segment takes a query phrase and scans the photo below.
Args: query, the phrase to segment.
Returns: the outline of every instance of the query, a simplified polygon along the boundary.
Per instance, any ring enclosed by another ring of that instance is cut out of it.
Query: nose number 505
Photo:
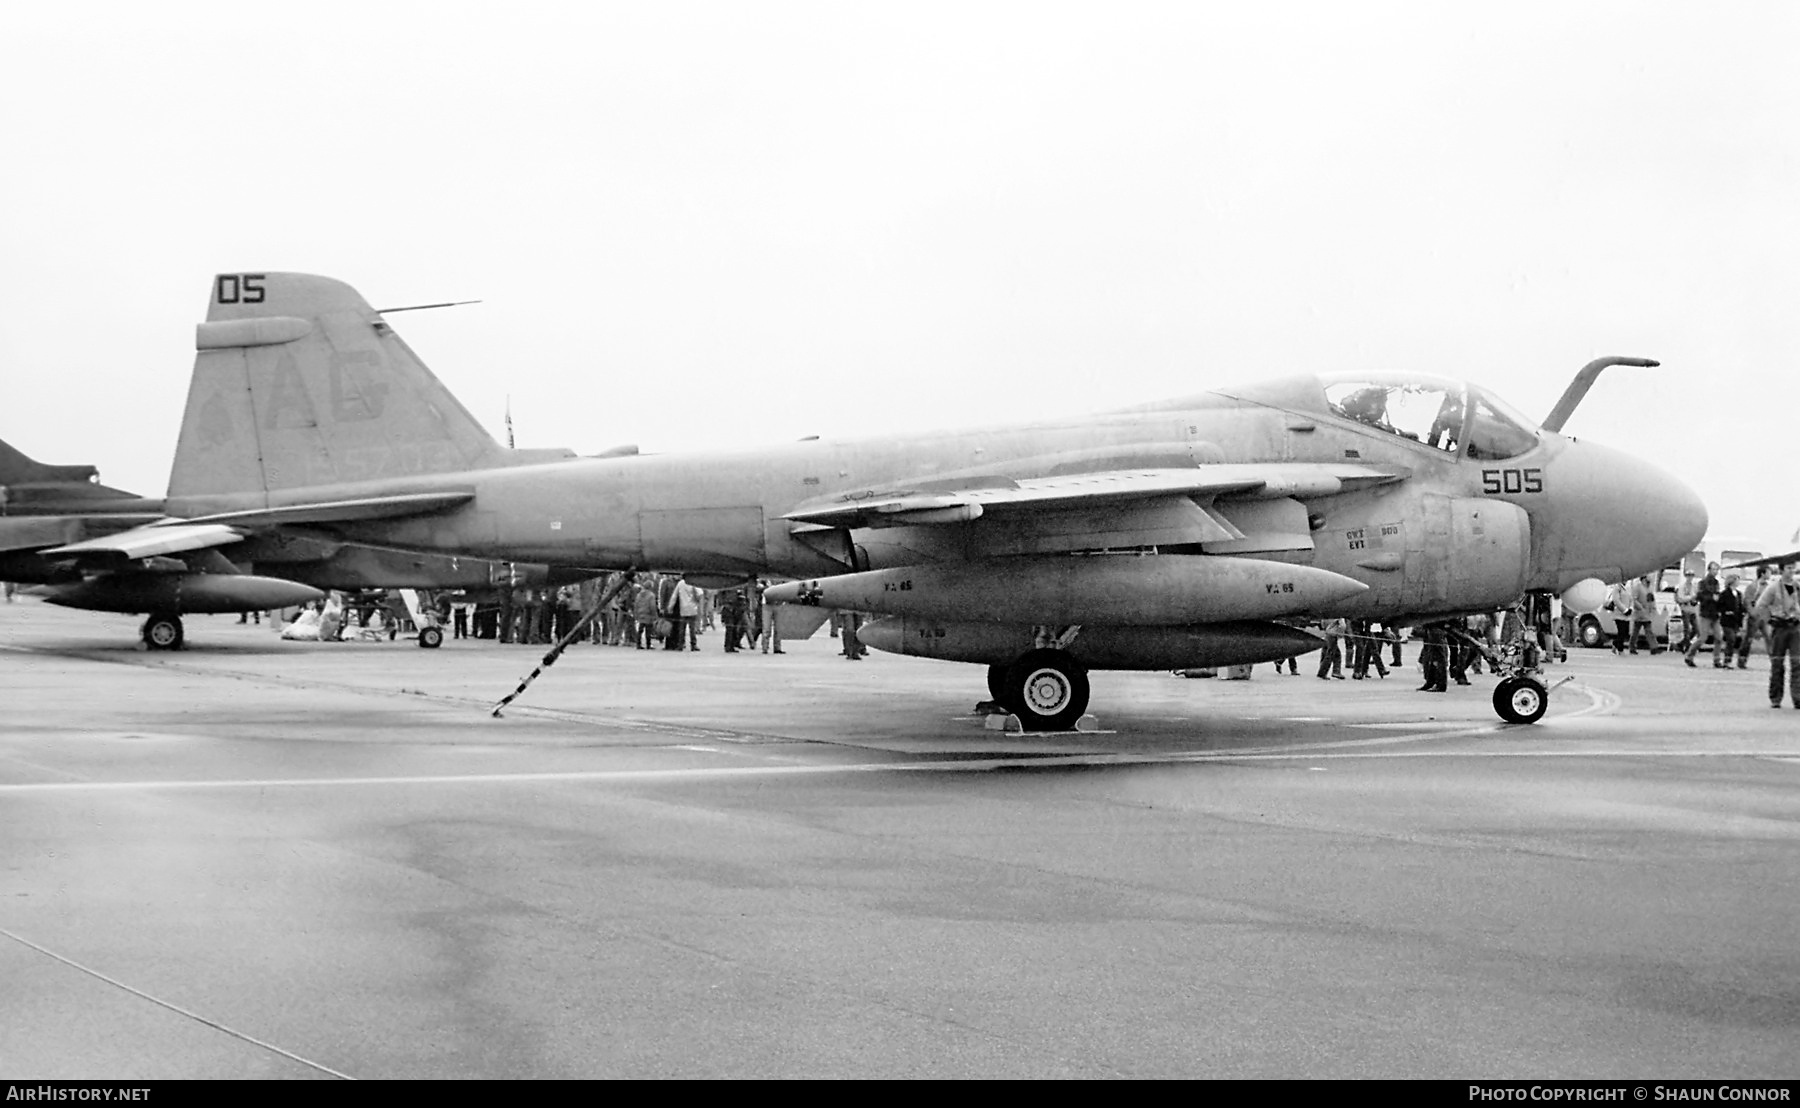
[[[1538,467],[1525,468],[1485,469],[1481,471],[1483,492],[1490,495],[1499,494],[1541,493],[1543,489],[1542,469]]]

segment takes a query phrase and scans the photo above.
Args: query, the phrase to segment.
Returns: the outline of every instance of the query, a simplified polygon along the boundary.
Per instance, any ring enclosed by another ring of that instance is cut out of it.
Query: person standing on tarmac
[[[1380,647],[1382,643],[1371,621],[1364,619],[1350,622],[1353,647],[1352,679],[1361,680],[1367,678],[1369,669],[1372,664],[1381,678],[1387,677],[1387,669],[1381,657]]]
[[[1687,641],[1684,653],[1684,663],[1691,668],[1697,668],[1695,657],[1701,645],[1709,638],[1713,641],[1715,667],[1720,669],[1720,656],[1724,651],[1719,602],[1720,582],[1718,576],[1719,562],[1708,563],[1706,575],[1696,584],[1694,592],[1694,622],[1687,624]]]
[[[1756,606],[1762,592],[1770,582],[1769,567],[1764,565],[1758,567],[1756,576],[1746,585],[1742,596],[1745,613],[1743,628],[1738,638],[1737,651],[1737,668],[1746,669],[1753,642],[1759,634],[1768,642],[1766,620],[1757,613]]]
[[[1341,646],[1346,628],[1346,621],[1339,618],[1325,620],[1321,628],[1324,638],[1324,645],[1321,651],[1317,677],[1321,679],[1344,679],[1342,669],[1343,662]]]
[[[861,614],[854,612],[844,612],[842,627],[843,656],[850,660],[860,660],[868,651],[862,644],[858,633],[862,620]]]
[[[758,638],[762,653],[785,654],[781,644],[780,629],[777,610],[780,606],[766,603],[762,598],[764,583],[759,580],[756,585],[755,597],[760,609],[761,618]]]
[[[1717,598],[1720,639],[1714,650],[1714,667],[1722,669],[1729,668],[1744,621],[1745,605],[1737,586],[1738,576],[1734,574],[1727,574]]]
[[[1794,563],[1782,565],[1779,579],[1764,588],[1756,604],[1756,612],[1767,621],[1770,665],[1768,692],[1772,708],[1782,707],[1784,669],[1788,671],[1788,691],[1794,707],[1800,708],[1800,585],[1794,581]]]
[[[1441,622],[1432,622],[1422,628],[1421,664],[1425,682],[1418,691],[1446,692],[1448,685],[1448,668],[1450,648],[1448,634],[1445,624]]]
[[[702,613],[703,599],[699,589],[688,581],[684,575],[679,580],[672,593],[669,617],[672,623],[673,645],[668,648],[677,651],[681,650],[684,636],[689,650],[699,651],[698,638],[699,623]]]
[[[1662,653],[1666,648],[1657,644],[1653,629],[1653,622],[1656,610],[1656,591],[1649,575],[1644,575],[1634,582],[1629,591],[1630,604],[1629,653],[1634,654],[1638,653],[1637,645],[1640,633],[1644,636],[1651,656]]]
[[[719,594],[717,608],[718,615],[723,624],[724,636],[723,650],[728,653],[738,652],[746,630],[746,601],[742,589],[728,589]]]
[[[1698,595],[1699,583],[1692,572],[1683,573],[1683,580],[1677,591],[1676,598],[1677,606],[1683,621],[1683,628],[1687,638],[1682,645],[1685,658],[1687,646],[1694,641],[1693,637],[1699,627]],[[1671,648],[1676,644],[1671,636]]]
[[[1614,586],[1609,597],[1608,606],[1612,610],[1615,629],[1612,644],[1614,654],[1622,654],[1629,645],[1635,654],[1635,645],[1631,640],[1632,582],[1624,581]]]
[[[657,580],[650,578],[632,585],[631,614],[633,625],[633,639],[636,649],[650,649],[653,641],[653,632],[658,616]]]

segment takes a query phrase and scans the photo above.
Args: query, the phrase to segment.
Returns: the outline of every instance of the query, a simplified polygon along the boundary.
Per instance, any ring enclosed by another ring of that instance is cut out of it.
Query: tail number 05
[[[1534,494],[1543,492],[1542,468],[1537,467],[1525,468],[1485,469],[1481,471],[1483,492],[1490,495],[1501,494]]]
[[[219,304],[256,303],[263,303],[265,296],[264,282],[265,274],[222,274],[216,278],[215,298]]]

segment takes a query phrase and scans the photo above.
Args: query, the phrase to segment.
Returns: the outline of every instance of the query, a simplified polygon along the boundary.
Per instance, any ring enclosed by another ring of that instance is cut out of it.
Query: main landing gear
[[[179,615],[172,613],[151,613],[142,625],[141,632],[142,641],[149,650],[179,650],[184,642],[184,627]]]
[[[1064,650],[1036,648],[1007,665],[989,665],[988,688],[995,702],[1018,719],[1023,730],[1036,732],[1073,730],[1088,705],[1090,688],[1086,669]]]

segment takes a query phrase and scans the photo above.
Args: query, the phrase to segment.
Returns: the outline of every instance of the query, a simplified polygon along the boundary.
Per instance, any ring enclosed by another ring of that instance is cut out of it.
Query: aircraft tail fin
[[[266,506],[269,494],[296,488],[452,472],[506,463],[500,446],[351,286],[325,277],[287,273],[220,274],[213,281],[207,318],[196,330],[197,355],[168,490],[171,510],[183,514],[243,503],[246,495]]]
[[[0,441],[0,485],[11,486],[33,484],[83,484],[97,480],[98,471],[95,467],[85,465],[65,466],[40,463],[4,441]]]
[[[73,502],[134,498],[135,494],[99,484],[97,468],[91,465],[53,465],[39,462],[4,441],[0,441],[0,514],[5,514],[9,504],[38,503],[51,500]]]

